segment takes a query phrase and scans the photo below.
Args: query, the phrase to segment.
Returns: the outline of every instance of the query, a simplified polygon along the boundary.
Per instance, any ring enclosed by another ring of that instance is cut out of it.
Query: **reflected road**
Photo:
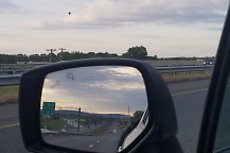
[[[56,145],[58,145],[74,149],[79,149],[85,151],[90,151],[106,153],[117,152],[118,145],[122,132],[115,122],[114,124],[109,127],[104,134],[100,135],[95,133],[92,133],[88,135],[72,135],[68,134],[68,135],[64,133],[60,134],[47,134],[43,135],[44,140],[48,143]]]

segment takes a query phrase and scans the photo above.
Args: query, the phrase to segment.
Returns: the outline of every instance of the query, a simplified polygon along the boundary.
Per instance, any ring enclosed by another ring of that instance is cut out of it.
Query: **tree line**
[[[29,55],[23,54],[10,55],[6,54],[0,54],[0,64],[15,64],[19,62],[25,62],[23,63],[30,62],[55,62],[67,60],[81,59],[84,58],[105,58],[109,57],[113,58],[120,57],[137,59],[144,60],[201,60],[213,60],[215,59],[214,55],[213,57],[178,57],[162,58],[158,58],[157,55],[151,56],[148,55],[147,49],[143,46],[134,46],[136,47],[131,47],[124,53],[120,55],[119,55],[115,53],[104,52],[100,52],[96,53],[97,52],[91,52],[85,53],[80,51],[76,51],[70,52],[66,51],[60,52],[56,54],[52,53],[46,54],[45,53],[41,54],[33,54]]]
[[[15,64],[19,62],[54,62],[66,60],[70,60],[86,58],[104,58],[109,57],[113,58],[120,57],[131,58],[144,60],[149,59],[157,59],[157,56],[148,56],[148,54],[147,49],[143,46],[137,46],[129,48],[125,53],[124,53],[121,55],[115,54],[117,53],[99,52],[98,53],[92,52],[84,53],[80,51],[76,51],[70,52],[66,51],[60,52],[56,54],[52,53],[46,54],[33,54],[29,55],[23,54],[10,55],[4,54],[0,54],[0,63],[3,64]]]

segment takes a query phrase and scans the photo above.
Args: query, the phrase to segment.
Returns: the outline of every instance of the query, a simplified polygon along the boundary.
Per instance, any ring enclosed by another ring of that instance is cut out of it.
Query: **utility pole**
[[[52,60],[53,54],[56,50],[57,49],[46,49],[46,51],[50,52],[50,62],[54,61]]]
[[[78,108],[78,128],[77,126],[78,133],[80,130],[80,124],[81,112],[81,108]]]
[[[59,49],[61,52],[60,56],[60,60],[62,60],[63,57],[62,56],[63,51],[67,50],[64,48],[59,48]]]

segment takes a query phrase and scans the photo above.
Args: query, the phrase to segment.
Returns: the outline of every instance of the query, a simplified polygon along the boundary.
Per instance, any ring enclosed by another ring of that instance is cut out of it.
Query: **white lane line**
[[[170,94],[173,96],[171,97],[180,96],[181,96],[189,94],[197,93],[204,92],[208,90],[208,88],[204,88],[202,89],[197,89],[193,90],[185,91],[174,93]]]
[[[19,123],[13,123],[11,124],[0,126],[0,130],[13,127],[19,126]]]
[[[88,148],[91,148],[95,145],[92,144],[88,146],[90,147]]]

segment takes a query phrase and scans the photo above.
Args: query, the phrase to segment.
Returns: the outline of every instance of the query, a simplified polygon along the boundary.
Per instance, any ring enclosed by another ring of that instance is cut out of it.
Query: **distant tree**
[[[95,55],[98,57],[108,57],[108,52],[102,53],[104,52],[100,52]]]
[[[17,54],[16,57],[16,61],[19,62],[24,62],[28,61],[28,59],[27,55],[23,54]]]
[[[53,53],[49,53],[48,55],[50,59],[49,62],[57,62],[57,60],[58,60],[56,55]]]
[[[95,52],[89,52],[86,54],[87,58],[94,58],[96,56]]]
[[[67,52],[61,52],[57,54],[57,59],[62,60],[72,60],[73,59],[73,55],[72,57],[71,53]]]
[[[135,111],[137,112],[134,112],[132,119],[133,123],[134,122],[138,121],[139,122],[142,117],[144,112],[139,110]]]
[[[49,58],[47,54],[40,54],[40,61],[43,62],[49,62]]]
[[[194,56],[190,59],[194,60],[197,60],[197,57]]]
[[[17,61],[16,55],[10,55],[4,54],[0,54],[0,63],[5,64],[15,64]]]
[[[33,55],[29,55],[28,60],[34,62],[40,62],[40,58],[39,54],[31,54]]]
[[[122,54],[123,57],[131,58],[140,59],[146,59],[148,53],[147,52],[146,48],[143,46],[135,46],[137,47],[132,47],[128,49],[126,53]]]
[[[108,56],[110,57],[120,57],[115,53],[113,53]]]
[[[86,54],[83,54],[85,53],[78,51],[73,52],[71,53],[72,59],[76,59],[87,58]]]
[[[134,111],[133,117],[137,118],[141,118],[144,112],[139,110],[138,109],[135,113]]]

